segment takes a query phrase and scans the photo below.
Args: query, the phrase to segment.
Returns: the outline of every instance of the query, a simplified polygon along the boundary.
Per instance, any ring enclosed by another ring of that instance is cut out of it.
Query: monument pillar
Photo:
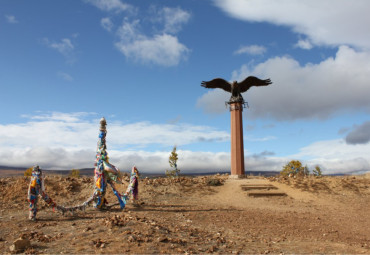
[[[245,177],[244,155],[243,132],[242,114],[243,108],[243,102],[230,102],[231,122],[231,178],[241,178]]]

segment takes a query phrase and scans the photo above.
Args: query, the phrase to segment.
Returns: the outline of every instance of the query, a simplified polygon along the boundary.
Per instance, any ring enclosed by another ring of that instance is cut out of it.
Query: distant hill
[[[28,168],[20,167],[14,167],[4,166],[0,165],[0,170],[22,170],[24,171]]]
[[[27,169],[28,168],[16,167],[0,166],[0,177],[16,176],[20,176],[25,174],[24,173]],[[67,175],[69,174],[71,170],[53,170],[43,169],[46,173],[56,175]],[[94,168],[87,168],[83,169],[79,169],[80,171],[80,175],[91,176],[93,176],[94,172]]]
[[[22,176],[27,168],[21,167],[16,167],[0,166],[0,177],[17,176]],[[231,173],[226,171],[212,172],[206,172],[194,170],[189,170],[191,171],[182,172],[181,175],[190,176],[209,175],[222,174]],[[261,176],[274,176],[280,173],[277,171],[246,171],[246,175]],[[47,174],[58,175],[68,175],[71,170],[53,170],[43,169]],[[166,173],[155,172],[153,173],[144,171],[141,171],[141,176],[145,178],[146,177],[163,177]],[[80,170],[80,175],[87,176],[94,176],[94,168],[84,168]],[[121,171],[124,173],[130,173],[127,171]]]

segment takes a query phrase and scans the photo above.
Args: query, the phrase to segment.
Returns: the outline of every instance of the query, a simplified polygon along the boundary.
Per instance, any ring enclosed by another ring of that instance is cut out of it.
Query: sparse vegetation
[[[281,175],[285,177],[293,177],[302,176],[300,177],[308,176],[309,174],[309,170],[307,166],[303,166],[301,162],[298,160],[293,160],[291,161],[285,165],[280,173],[280,175]]]
[[[33,167],[28,168],[24,173],[24,176],[31,176],[32,174]]]
[[[71,170],[69,175],[72,177],[80,177],[80,170],[78,169],[73,169]]]
[[[33,250],[28,249],[20,253],[30,254],[41,253],[59,254],[128,253],[137,254],[146,253],[150,254],[197,253],[241,254],[308,253],[369,254],[368,237],[370,220],[367,214],[370,210],[370,179],[360,176],[329,176],[305,178],[282,178],[276,177],[233,180],[228,175],[182,176],[175,178],[160,177],[140,179],[139,193],[140,197],[139,206],[128,201],[125,212],[120,211],[116,196],[111,190],[107,190],[106,197],[109,202],[107,210],[97,210],[91,205],[84,210],[65,214],[55,213],[43,202],[39,200],[40,210],[38,223],[27,223],[25,217],[28,211],[25,202],[27,196],[29,180],[23,176],[25,169],[21,171],[22,177],[0,177],[1,192],[0,203],[3,217],[0,222],[3,231],[1,236],[0,249],[5,254],[18,237],[30,240]],[[83,176],[76,178],[47,174],[46,192],[58,205],[77,206],[91,196],[94,183],[94,176]],[[251,192],[277,192],[275,189],[265,190],[243,190],[243,185],[260,189],[262,185],[278,187],[278,192],[286,192],[288,196],[261,198],[247,195]],[[124,191],[127,187],[127,183],[115,185],[119,191]],[[218,186],[211,186],[218,183],[217,178],[224,185]],[[77,241],[72,239],[77,236]]]
[[[207,185],[210,186],[219,186],[223,184],[219,179],[210,179],[207,181]]]
[[[180,173],[180,169],[177,168],[177,165],[178,155],[176,151],[176,146],[174,146],[172,151],[169,157],[169,161],[170,167],[175,168],[172,170],[166,170],[166,176],[174,178],[174,177],[178,177],[179,173]]]
[[[313,175],[317,177],[321,177],[322,176],[322,172],[320,167],[317,165],[316,165],[314,170],[313,171]]]
[[[305,177],[310,175],[310,171],[307,165],[303,167],[302,163],[298,160],[292,160],[287,164],[285,165],[280,173],[281,176],[286,177]],[[317,164],[312,172],[312,175],[317,177],[321,177],[322,176],[322,172],[320,167]]]

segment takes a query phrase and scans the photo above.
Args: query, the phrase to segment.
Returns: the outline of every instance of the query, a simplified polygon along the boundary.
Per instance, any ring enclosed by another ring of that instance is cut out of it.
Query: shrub
[[[32,176],[32,173],[33,167],[28,168],[24,173],[24,176]]]
[[[314,170],[313,171],[313,175],[317,177],[321,177],[322,176],[322,172],[320,167],[317,165],[316,165]]]
[[[309,174],[309,170],[307,166],[305,166],[303,167],[301,162],[298,160],[292,160],[287,164],[285,165],[280,173],[280,175],[285,176],[283,177],[290,176],[288,177],[301,176],[308,176]]]
[[[174,170],[166,170],[166,176],[169,177],[178,177],[179,173],[180,173],[180,169],[177,168],[177,165],[178,155],[176,151],[176,146],[174,146],[172,151],[169,157],[169,161],[170,167],[174,168]]]
[[[80,170],[78,169],[73,169],[71,170],[69,175],[72,177],[80,177]]]
[[[222,185],[222,182],[218,179],[210,179],[207,181],[207,185],[210,186],[218,186]]]

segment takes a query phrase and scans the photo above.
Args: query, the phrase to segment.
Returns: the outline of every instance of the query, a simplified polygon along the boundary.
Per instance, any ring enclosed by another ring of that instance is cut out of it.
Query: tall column
[[[245,176],[244,155],[243,132],[242,114],[243,106],[241,102],[234,102],[230,104],[231,120],[231,177],[237,178]]]

